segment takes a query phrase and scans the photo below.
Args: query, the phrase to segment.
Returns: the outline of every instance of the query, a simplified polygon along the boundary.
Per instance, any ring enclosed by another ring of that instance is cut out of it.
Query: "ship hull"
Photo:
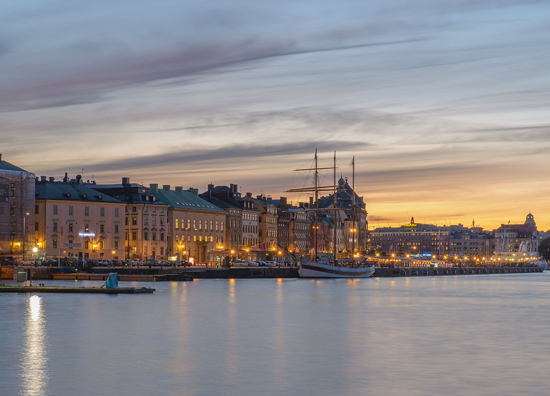
[[[367,278],[372,276],[375,270],[374,266],[358,267],[346,267],[333,265],[326,263],[303,261],[298,264],[299,275],[303,278]]]

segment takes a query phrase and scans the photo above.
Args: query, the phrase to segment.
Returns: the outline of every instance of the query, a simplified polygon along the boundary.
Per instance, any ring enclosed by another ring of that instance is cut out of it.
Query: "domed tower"
[[[524,225],[529,226],[536,227],[536,223],[534,219],[534,216],[530,213],[526,216],[526,220],[524,224]]]

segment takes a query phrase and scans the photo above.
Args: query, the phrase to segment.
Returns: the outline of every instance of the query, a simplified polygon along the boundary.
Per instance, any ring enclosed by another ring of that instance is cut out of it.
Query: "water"
[[[529,274],[432,277],[391,279],[331,280],[270,279],[260,280],[199,280],[195,282],[140,284],[157,288],[154,295],[0,294],[0,395],[362,395],[548,395],[550,386],[550,320],[547,306],[550,295],[550,273]],[[101,282],[78,282],[78,285],[97,285]],[[138,284],[121,282],[121,286]]]

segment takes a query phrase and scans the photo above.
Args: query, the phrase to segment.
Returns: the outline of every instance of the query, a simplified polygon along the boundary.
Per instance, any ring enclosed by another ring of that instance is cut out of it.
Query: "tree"
[[[546,260],[550,260],[550,237],[549,237],[542,240],[539,245],[538,251],[541,256]]]

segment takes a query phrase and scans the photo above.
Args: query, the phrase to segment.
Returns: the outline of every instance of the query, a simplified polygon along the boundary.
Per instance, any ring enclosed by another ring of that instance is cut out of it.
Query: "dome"
[[[345,181],[343,177],[341,175],[341,177],[338,181],[338,185],[342,187],[344,186],[346,181]]]
[[[526,216],[526,220],[524,224],[530,226],[536,226],[535,219],[534,221],[534,216],[530,213]]]

